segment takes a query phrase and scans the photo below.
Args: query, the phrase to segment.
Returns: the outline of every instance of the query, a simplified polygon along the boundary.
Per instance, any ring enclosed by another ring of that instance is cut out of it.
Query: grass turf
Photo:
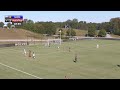
[[[58,45],[51,45],[51,47],[45,47],[44,45],[40,44],[41,45],[22,46],[10,47],[0,48],[0,63],[10,66],[17,69],[39,77],[45,79],[64,79],[66,75],[67,76],[70,78],[75,79],[111,79],[120,78],[120,68],[116,66],[118,65],[116,64],[120,64],[120,50],[119,45],[120,47],[120,41],[106,40],[79,40],[81,41],[63,42],[61,46],[59,45],[60,48],[58,50]],[[0,64],[0,78],[3,79],[5,78],[10,79],[35,79],[37,78],[26,74],[12,69],[4,66]],[[26,58],[23,54],[23,48],[25,48],[28,55],[28,51],[30,50],[36,54],[36,58],[34,59],[27,56]],[[78,60],[75,64],[73,61],[74,57],[77,52]],[[98,43],[100,47],[97,50],[96,46]],[[69,46],[71,49],[71,51],[68,50]]]

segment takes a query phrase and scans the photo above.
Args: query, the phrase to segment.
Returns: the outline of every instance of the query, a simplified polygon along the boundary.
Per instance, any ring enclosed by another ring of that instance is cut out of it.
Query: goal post
[[[62,40],[60,39],[48,39],[47,41],[46,39],[45,46],[49,46],[50,44],[54,45],[57,44],[61,44]]]

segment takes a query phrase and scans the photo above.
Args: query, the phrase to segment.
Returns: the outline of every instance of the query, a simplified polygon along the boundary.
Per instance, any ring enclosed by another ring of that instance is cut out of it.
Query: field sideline
[[[106,40],[81,40],[77,41],[67,42],[62,43],[61,47],[59,44],[60,49],[56,48],[58,47],[57,43],[56,45],[51,45],[51,47],[46,47],[42,44],[39,45],[23,46],[10,47],[0,48],[0,79],[64,79],[66,75],[67,76],[72,79],[119,79],[120,77],[120,68],[116,66],[118,65],[116,64],[120,64],[120,41]],[[23,49],[24,47],[27,51],[30,50],[36,53],[36,58],[34,59],[27,56],[26,58],[23,54]],[[76,52],[78,56],[78,61],[79,62],[75,63],[73,61],[75,54]],[[97,50],[96,46],[98,43],[100,47]],[[71,49],[71,51],[68,50],[69,46]]]

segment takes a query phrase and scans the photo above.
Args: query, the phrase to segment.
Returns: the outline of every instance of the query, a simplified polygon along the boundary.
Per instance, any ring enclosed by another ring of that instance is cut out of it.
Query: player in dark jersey
[[[75,54],[75,59],[72,61],[76,63],[77,61],[77,54]]]
[[[29,57],[31,57],[31,50],[29,50]]]
[[[69,53],[71,49],[69,46]]]

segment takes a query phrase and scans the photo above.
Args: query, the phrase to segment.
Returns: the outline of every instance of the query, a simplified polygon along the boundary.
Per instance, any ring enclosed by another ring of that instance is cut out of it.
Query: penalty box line
[[[37,76],[23,71],[12,67],[2,63],[0,63],[2,65],[9,68],[23,73],[36,78],[39,79],[44,79]]]

